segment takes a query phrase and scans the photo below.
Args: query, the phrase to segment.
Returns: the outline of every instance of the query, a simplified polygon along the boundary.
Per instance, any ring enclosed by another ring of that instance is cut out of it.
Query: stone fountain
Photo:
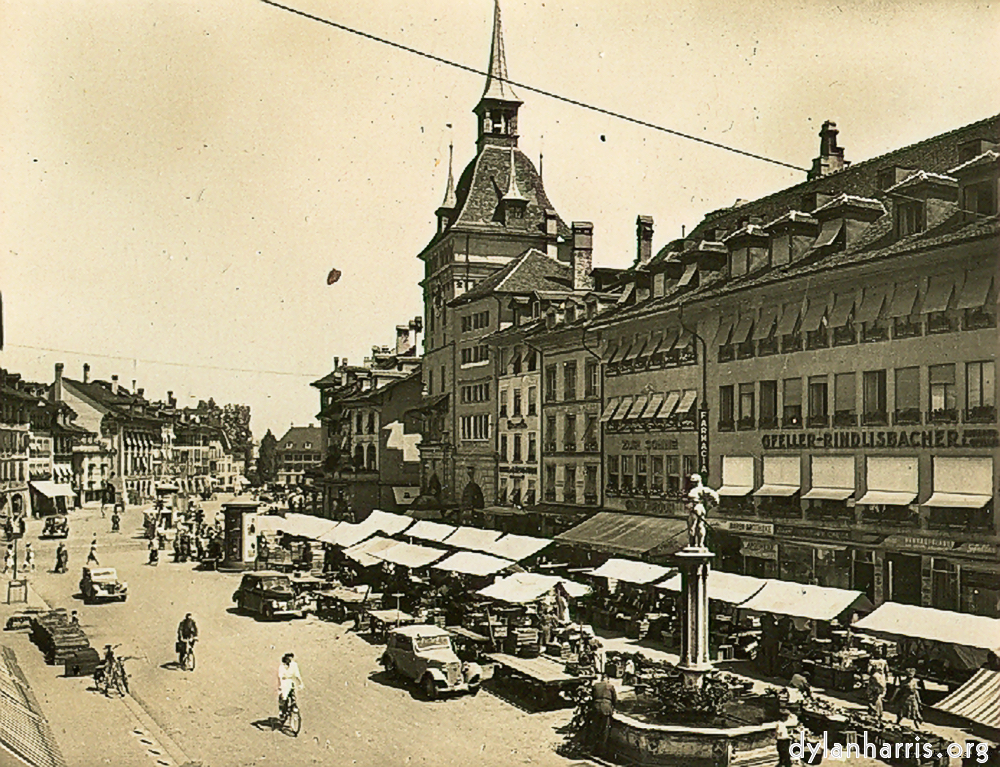
[[[644,720],[628,714],[628,706],[623,704],[613,717],[610,744],[613,751],[633,764],[666,767],[748,767],[773,763],[775,758],[774,733],[777,719],[759,707],[737,705],[727,715],[700,722],[688,717],[676,724]],[[692,475],[693,488],[688,495],[689,512],[688,545],[674,555],[682,576],[681,654],[678,669],[683,675],[685,688],[701,688],[713,665],[710,657],[708,623],[709,615],[708,580],[713,554],[706,546],[706,516],[718,503],[718,493],[703,485],[699,475]]]

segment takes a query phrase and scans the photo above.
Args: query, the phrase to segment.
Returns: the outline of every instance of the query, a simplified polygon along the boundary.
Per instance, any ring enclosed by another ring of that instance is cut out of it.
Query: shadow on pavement
[[[404,678],[396,674],[389,673],[388,671],[383,670],[371,673],[368,677],[369,681],[373,682],[382,686],[407,691],[414,700],[423,700],[423,696],[418,691],[415,684]]]

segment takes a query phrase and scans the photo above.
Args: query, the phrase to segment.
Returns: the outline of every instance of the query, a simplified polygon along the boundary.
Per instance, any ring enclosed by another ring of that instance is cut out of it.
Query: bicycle
[[[297,702],[294,687],[292,687],[287,698],[282,701],[280,706],[278,727],[284,731],[290,732],[293,737],[297,737],[301,728],[301,716]]]
[[[124,697],[129,694],[128,675],[124,664],[125,660],[132,659],[133,656],[114,656],[113,648],[109,648],[103,663],[98,666],[94,673],[95,685],[98,691],[109,697],[113,690],[120,696]]]
[[[182,670],[191,671],[195,669],[196,662],[195,658],[194,645],[196,640],[179,640],[183,645],[182,651],[179,654],[178,664]]]

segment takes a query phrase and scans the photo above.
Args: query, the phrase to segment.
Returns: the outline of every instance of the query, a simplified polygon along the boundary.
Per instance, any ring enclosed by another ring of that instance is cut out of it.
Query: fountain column
[[[710,571],[710,562],[714,555],[705,546],[689,546],[675,554],[682,574],[682,597],[683,601],[680,668],[689,686],[701,687],[704,675],[713,668],[709,655],[708,608],[708,575]]]

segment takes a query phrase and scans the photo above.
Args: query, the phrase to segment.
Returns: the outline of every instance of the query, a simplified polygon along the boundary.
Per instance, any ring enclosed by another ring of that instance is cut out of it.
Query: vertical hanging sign
[[[709,455],[709,411],[705,406],[698,410],[698,450],[699,472],[703,482],[707,481],[709,473],[708,465]]]

